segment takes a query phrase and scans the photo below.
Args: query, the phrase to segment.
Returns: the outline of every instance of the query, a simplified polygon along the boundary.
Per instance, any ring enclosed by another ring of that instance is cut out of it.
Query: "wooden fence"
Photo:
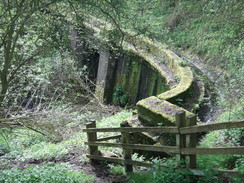
[[[131,150],[138,150],[158,152],[164,152],[170,154],[175,154],[178,166],[179,168],[182,162],[184,162],[186,167],[192,170],[196,168],[196,154],[235,154],[244,155],[244,146],[234,147],[226,147],[204,148],[197,148],[197,133],[210,131],[217,130],[235,128],[240,128],[244,127],[244,120],[233,121],[229,122],[216,123],[196,125],[196,116],[194,115],[186,116],[184,111],[178,111],[176,114],[176,126],[158,127],[129,127],[127,123],[122,123],[119,128],[96,128],[96,123],[94,122],[90,123],[86,125],[86,129],[82,131],[87,132],[88,142],[84,143],[89,146],[89,155],[86,156],[93,160],[104,160],[117,163],[124,163],[126,172],[133,172],[133,166],[141,166],[150,167],[154,164],[145,162],[133,161],[131,158]],[[176,146],[153,145],[141,144],[138,143],[138,134],[143,132],[156,132],[174,134],[176,135]],[[118,147],[123,149],[123,158],[104,157],[98,154],[98,146]],[[101,138],[97,138],[97,133],[101,132],[120,132],[121,135],[115,135]],[[120,143],[115,143],[103,142],[112,139],[117,139],[120,138]],[[231,172],[233,171],[223,170],[225,172]]]

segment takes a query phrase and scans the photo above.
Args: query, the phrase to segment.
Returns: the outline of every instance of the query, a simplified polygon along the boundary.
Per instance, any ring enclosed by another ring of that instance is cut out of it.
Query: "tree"
[[[1,105],[6,95],[8,88],[22,67],[34,61],[40,54],[44,53],[47,48],[49,44],[49,40],[52,26],[46,24],[50,23],[50,17],[54,15],[50,11],[51,6],[58,1],[56,0],[42,0],[38,1],[34,0],[1,0],[0,3],[0,67],[0,79],[1,83],[0,90],[0,105]]]
[[[69,24],[75,24],[75,20],[80,26],[82,23],[82,16],[90,10],[93,12],[97,12],[106,16],[112,20],[115,25],[116,23],[115,15],[118,10],[118,6],[121,5],[120,1],[102,1],[100,2],[87,0],[81,1],[71,0],[67,1],[57,0],[10,0],[0,0],[0,80],[0,105],[3,104],[4,99],[6,96],[9,86],[14,83],[14,80],[24,66],[27,66],[33,63],[37,58],[53,49],[60,49],[60,45],[66,48],[70,46],[69,31],[70,29]],[[79,14],[76,14],[77,19],[76,20],[74,12],[79,10]],[[81,10],[77,9],[78,6]]]

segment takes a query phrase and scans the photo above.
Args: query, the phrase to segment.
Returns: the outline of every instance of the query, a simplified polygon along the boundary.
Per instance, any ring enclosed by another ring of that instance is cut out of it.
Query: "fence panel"
[[[84,143],[89,146],[89,155],[86,156],[92,160],[104,160],[113,162],[122,163],[125,165],[126,172],[133,172],[133,166],[141,166],[150,167],[154,164],[145,162],[140,162],[131,160],[131,150],[139,150],[157,152],[164,152],[170,154],[176,154],[176,158],[178,167],[182,164],[182,161],[186,162],[186,167],[190,169],[194,172],[194,168],[196,168],[196,154],[235,154],[244,155],[244,146],[236,147],[227,147],[205,148],[196,148],[197,140],[196,133],[223,129],[238,128],[244,127],[244,120],[233,121],[229,122],[208,124],[196,125],[196,115],[191,115],[186,117],[184,111],[178,111],[176,114],[176,126],[162,127],[129,127],[128,123],[122,123],[119,128],[96,128],[96,123],[94,121],[86,125],[86,129],[82,130],[87,133],[88,142]],[[176,146],[152,145],[138,144],[139,140],[139,133],[143,132],[156,132],[176,134]],[[104,157],[98,155],[98,146],[118,147],[123,149],[123,159],[120,158]],[[120,132],[122,135],[115,135],[99,138],[97,138],[97,133],[101,132]],[[118,139],[121,138],[121,143],[116,143],[100,142],[114,139]],[[224,172],[228,171],[232,174],[236,174],[236,172],[225,170],[226,171],[218,170],[220,172]]]

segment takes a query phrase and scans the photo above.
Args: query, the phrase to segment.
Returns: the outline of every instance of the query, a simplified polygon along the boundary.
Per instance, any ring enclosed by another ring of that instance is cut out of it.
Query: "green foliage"
[[[132,111],[130,110],[122,110],[122,111],[117,113],[114,115],[108,117],[104,117],[101,119],[97,121],[97,127],[100,128],[104,128],[109,126],[110,127],[118,127],[120,124],[121,123],[128,118],[132,117]]]
[[[10,159],[15,159],[15,160],[23,162],[31,160],[52,160],[56,158],[64,158],[69,152],[73,151],[78,148],[84,148],[85,134],[83,133],[75,133],[73,136],[69,137],[70,138],[59,143],[54,143],[48,142],[47,139],[42,138],[44,137],[39,138],[38,139],[32,142],[31,140],[36,138],[32,136],[20,137],[16,135],[14,139],[10,141],[10,145],[11,151],[5,155],[5,158]],[[38,134],[33,134],[36,135],[40,135]],[[31,131],[28,133],[32,133]]]
[[[215,172],[209,169],[205,169],[203,172],[205,176],[201,177],[198,177],[194,176],[192,172],[186,169],[174,169],[175,165],[175,161],[172,159],[164,159],[163,161],[155,160],[154,161],[155,164],[151,170],[147,173],[139,173],[131,174],[130,177],[130,183],[141,183],[171,183],[179,183],[177,182],[191,183],[195,182],[202,183],[209,183],[207,182],[216,183],[222,183],[224,180],[218,177],[217,176],[217,172]],[[170,167],[164,167],[161,165],[166,165]]]
[[[81,114],[72,110],[76,109],[63,106],[60,106],[54,110],[46,111],[46,120],[50,123],[54,124],[53,130],[57,132],[58,131],[57,137],[51,139],[31,130],[23,129],[16,129],[12,131],[5,135],[7,138],[7,145],[4,138],[0,138],[1,142],[0,150],[5,154],[0,162],[3,167],[10,163],[7,161],[13,159],[18,162],[39,161],[51,161],[55,159],[63,159],[71,152],[77,151],[81,149],[85,149],[87,147],[83,144],[86,140],[86,133],[81,132],[81,128],[84,128],[84,124],[81,124],[81,120],[89,121],[89,117],[93,118],[97,118],[99,116],[92,116],[91,111],[83,111]],[[115,115],[108,117],[104,117],[97,122],[97,127],[107,127],[108,125],[111,127],[117,127],[126,119],[132,116],[132,112],[127,110],[123,110]],[[118,154],[122,154],[121,149],[111,148],[107,149],[113,151]],[[81,161],[86,161],[87,159],[84,153],[81,158]],[[60,139],[59,134],[62,134],[61,141],[55,141],[52,139]],[[101,137],[102,134],[98,136]],[[68,111],[69,115],[67,113]]]
[[[198,55],[200,59],[199,63],[207,66],[208,69],[215,78],[216,82],[220,83],[219,89],[227,94],[229,91],[225,91],[226,88],[230,88],[232,94],[230,98],[235,98],[235,104],[243,95],[243,91],[238,87],[243,84],[243,79],[242,75],[244,70],[242,64],[243,57],[242,20],[237,17],[241,17],[242,13],[243,1],[197,1],[193,0],[185,1],[149,1],[151,0],[137,1],[127,1],[127,12],[126,16],[121,16],[121,25],[133,30],[139,35],[141,34],[149,36],[152,39],[165,43],[172,48],[183,52],[185,50],[192,55]],[[183,66],[187,63],[181,62]],[[229,81],[228,86],[224,86]]]
[[[116,114],[109,117],[103,117],[102,119],[98,120],[96,124],[97,124],[97,128],[117,127],[119,127],[122,122],[131,117],[132,117],[132,111],[128,110],[122,110],[122,111]],[[116,154],[122,154],[122,149],[120,148],[105,147],[101,147],[101,149],[110,151],[115,153]],[[99,133],[98,132],[98,137],[102,137],[107,136],[107,134]],[[117,132],[113,133],[109,133],[109,135],[118,135],[121,133],[116,133]],[[110,141],[114,142],[113,140]]]
[[[177,105],[182,106],[184,101],[182,98],[176,98],[175,101]]]
[[[181,60],[179,63],[180,66],[185,67],[190,65],[189,62],[185,61],[186,60]]]
[[[189,171],[185,170],[186,171],[180,170],[175,170],[171,168],[155,167],[155,169],[153,171],[153,177],[155,181],[155,183],[163,183],[161,182],[168,183],[176,183],[180,182],[185,183],[189,183],[190,181],[190,177],[188,177],[192,174]]]
[[[2,141],[0,148],[0,152],[5,152],[2,154],[5,154],[11,158],[15,158],[23,153],[23,150],[27,149],[36,144],[43,142],[47,142],[49,140],[41,134],[33,131],[32,130],[24,129],[18,128],[20,129],[6,130],[4,133],[2,128],[1,131],[1,132],[0,141]],[[5,137],[3,138],[1,138],[1,137]]]
[[[109,168],[109,172],[114,175],[126,175],[125,172],[124,166],[111,164],[108,164]]]
[[[32,182],[39,183],[44,183],[42,182],[48,183],[52,183],[56,182],[63,183],[89,183],[94,181],[94,177],[90,175],[86,175],[83,171],[75,171],[71,170],[68,164],[56,164],[58,165],[50,164],[46,164],[48,165],[40,166],[36,166],[27,168],[22,171],[20,169],[14,168],[13,168],[9,170],[1,170],[0,173],[0,182],[3,183],[34,183]]]
[[[61,11],[59,9],[60,7],[57,3],[55,7],[53,4],[58,2],[56,1],[42,0],[37,3],[29,0],[27,1],[16,0],[18,1],[7,1],[3,3],[0,3],[0,25],[1,23],[0,34],[2,38],[0,41],[0,49],[1,53],[0,62],[0,73],[1,83],[0,92],[1,90],[0,101],[2,103],[9,86],[13,84],[15,77],[21,73],[21,68],[26,67],[27,69],[31,62],[35,62],[38,57],[52,52],[59,44],[55,44],[58,39],[59,43],[68,42],[68,32],[67,23],[63,15],[62,16],[59,12],[65,13],[65,10]],[[58,27],[60,31],[56,30]]]
[[[190,182],[190,176],[192,173],[188,170],[180,170],[182,169],[174,170],[173,167],[174,167],[176,162],[175,161],[174,159],[165,159],[162,161],[156,159],[152,162],[154,162],[154,166],[152,169],[153,178],[155,183],[159,183],[163,182],[167,183],[174,182],[172,183],[182,182],[186,182],[186,183]],[[168,168],[167,168],[160,166],[163,164],[170,167]]]
[[[154,183],[153,174],[151,173],[132,173],[134,174],[130,174],[130,178],[129,183]]]
[[[242,128],[239,128],[235,129],[230,129],[214,131],[210,132],[204,136],[200,143],[200,147],[224,147],[239,146],[241,142],[241,139],[244,135],[244,129]],[[243,168],[243,164],[239,163],[243,161],[243,155],[198,155],[197,161],[198,161],[199,168],[214,168],[212,167],[227,169]],[[231,111],[227,111],[223,113],[219,116],[218,121],[225,121],[243,119],[243,114],[242,107],[237,107]]]
[[[216,172],[210,169],[205,169],[204,171],[203,169],[204,176],[199,178],[197,182],[202,183],[210,183],[208,182],[215,183],[220,183],[224,182],[224,179],[217,176],[218,174],[218,172]]]
[[[10,150],[9,142],[8,140],[8,136],[10,129],[6,128],[1,128],[0,131],[0,156],[6,154],[4,153],[8,153]]]
[[[20,73],[15,77],[13,81],[15,84],[10,86],[4,101],[7,107],[18,108],[30,109],[31,108],[37,110],[50,107],[54,104],[55,101],[63,101],[67,102],[75,100],[78,102],[85,99],[90,97],[92,93],[92,90],[89,85],[93,82],[87,79],[85,84],[83,78],[88,77],[87,74],[86,67],[80,68],[76,67],[76,62],[67,52],[61,53],[55,52],[50,56],[37,59],[35,64],[28,66],[29,67],[24,66],[20,69]]]
[[[125,92],[123,88],[119,87],[115,87],[113,94],[112,101],[113,104],[121,106],[121,107],[125,107],[128,102],[128,97],[129,97],[127,93]]]

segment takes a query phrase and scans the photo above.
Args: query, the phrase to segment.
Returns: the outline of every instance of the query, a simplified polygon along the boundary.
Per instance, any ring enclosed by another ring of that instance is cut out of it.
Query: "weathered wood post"
[[[176,125],[178,128],[183,127],[187,126],[186,125],[186,123],[185,116],[186,116],[185,111],[177,111],[176,114]],[[176,146],[180,147],[178,148],[180,149],[185,147],[185,135],[181,135],[179,130],[179,132],[176,136]],[[177,166],[180,166],[185,165],[183,163],[185,159],[185,158],[181,153],[176,155]]]
[[[87,135],[88,143],[91,142],[95,142],[97,139],[97,133],[95,132],[87,132]],[[98,148],[97,146],[93,146],[89,145],[89,154],[92,155],[96,155],[98,152]],[[95,119],[94,121],[90,121],[92,122],[86,124],[86,129],[92,128],[96,128],[96,124]]]
[[[197,141],[197,137],[196,134],[190,134],[186,135],[186,148],[195,148],[196,146]],[[196,168],[196,155],[187,155],[186,158],[186,168]],[[189,127],[187,126],[192,126],[196,125],[197,119],[196,120],[196,115],[191,115],[187,117],[186,122],[186,126]]]
[[[129,144],[130,142],[129,132],[121,132],[121,139],[123,144]],[[123,148],[123,156],[124,160],[131,160],[131,150],[129,149]],[[133,172],[133,166],[131,165],[129,165],[125,163],[125,170],[127,173],[132,172]],[[122,127],[129,127],[129,126],[128,122],[124,122],[119,125]]]

